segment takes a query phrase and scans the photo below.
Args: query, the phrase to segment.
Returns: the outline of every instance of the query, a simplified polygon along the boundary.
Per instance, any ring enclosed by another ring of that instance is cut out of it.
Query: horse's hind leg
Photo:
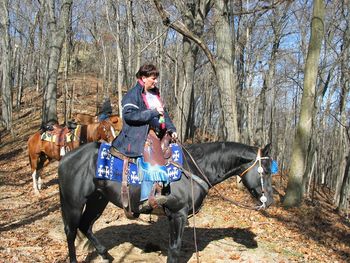
[[[38,174],[38,171],[36,170],[34,170],[32,174],[33,183],[33,187],[35,194],[39,194],[39,184],[38,182],[40,178]]]
[[[39,154],[41,155],[35,155],[31,156],[30,163],[31,161],[31,166],[33,171],[32,175],[33,183],[33,187],[35,194],[39,194],[39,190],[41,190],[42,186],[42,180],[40,174],[42,170],[42,168],[46,166],[49,162],[51,160],[47,158],[44,154]]]
[[[40,154],[38,154],[35,152],[31,153],[31,149],[29,149],[29,159],[32,172],[33,189],[35,193],[35,194],[39,194],[39,180],[40,178],[38,169],[38,165],[40,161]],[[29,145],[28,148],[30,147]]]
[[[64,200],[61,196],[61,201],[62,216],[64,223],[64,229],[67,239],[70,262],[72,263],[76,263],[77,262],[76,255],[76,251],[74,242],[77,234],[77,231],[82,215],[83,206],[74,206],[70,205],[66,202],[62,201],[62,200]]]
[[[108,259],[108,256],[106,247],[102,245],[93,233],[92,230],[93,225],[97,219],[101,216],[105,208],[109,201],[97,192],[96,194],[90,197],[86,204],[85,210],[84,211],[80,222],[79,229],[88,239],[93,245],[97,251],[100,256],[104,259]]]

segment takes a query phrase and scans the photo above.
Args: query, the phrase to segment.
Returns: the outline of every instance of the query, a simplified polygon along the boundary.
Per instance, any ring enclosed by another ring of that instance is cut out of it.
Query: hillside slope
[[[276,205],[265,211],[253,211],[240,208],[221,200],[214,192],[210,193],[202,209],[195,217],[197,242],[200,262],[348,262],[350,255],[350,226],[349,221],[335,214],[331,205],[329,205],[330,193],[321,189],[317,193],[315,203],[304,203],[300,208],[285,210],[280,207],[279,200],[286,184],[286,178],[277,175],[274,179]],[[14,138],[7,132],[2,131],[0,155],[0,262],[67,262],[67,249],[61,221],[57,179],[57,162],[50,163],[43,171],[44,184],[40,196],[34,196],[26,145],[29,136],[39,129],[40,123],[41,98],[34,88],[26,88],[20,111],[14,113]],[[166,217],[142,216],[138,220],[132,221],[127,219],[121,210],[109,204],[105,212],[95,225],[96,234],[108,248],[115,262],[166,262],[168,238]],[[94,114],[96,110],[96,98],[95,94],[98,81],[92,76],[76,77],[72,80],[75,84],[74,112],[82,112]],[[194,218],[190,218],[185,231],[181,262],[197,262],[193,237]],[[246,204],[251,204],[251,200],[247,192],[236,188],[236,179],[231,179],[217,187],[224,195]],[[85,241],[81,241],[77,251],[79,260],[86,262],[100,262],[95,253],[90,252]],[[61,111],[63,95],[61,96],[58,104]],[[117,98],[112,96],[112,104],[117,105]]]

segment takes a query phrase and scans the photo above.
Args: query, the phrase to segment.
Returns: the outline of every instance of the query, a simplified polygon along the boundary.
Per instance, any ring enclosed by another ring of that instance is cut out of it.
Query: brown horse
[[[79,124],[84,125],[94,124],[99,123],[98,120],[98,116],[94,116],[89,114],[81,113],[77,113],[74,120]],[[119,133],[121,131],[122,127],[122,122],[121,118],[117,115],[111,115],[105,120],[107,121],[112,125],[115,131]]]
[[[98,122],[98,116],[93,116],[89,114],[81,113],[77,113],[74,118],[77,123],[84,125],[86,125]]]
[[[74,118],[75,122],[76,122],[79,124],[86,125],[99,122],[98,120],[98,116],[94,116],[89,114],[83,113],[77,113]],[[112,122],[115,127],[113,127],[117,130],[121,130],[121,127],[122,123],[120,117],[117,115],[111,115],[105,120],[108,120]]]
[[[28,138],[28,151],[32,174],[34,191],[37,194],[41,188],[41,180],[39,172],[44,167],[52,160],[60,160],[67,150],[69,151],[78,147],[83,144],[90,142],[103,140],[109,142],[113,140],[116,135],[116,132],[111,122],[106,120],[99,123],[95,123],[87,125],[78,125],[75,129],[71,129],[57,125],[53,125],[53,131],[43,133],[38,131]],[[47,137],[44,139],[41,137]]]
[[[111,143],[115,137],[119,134],[120,130],[115,128],[114,124],[109,120],[103,120],[103,121],[86,125],[78,125],[76,129],[70,135],[68,141],[72,143],[72,149],[76,148],[82,144],[90,142],[103,140],[107,142]]]
[[[117,115],[110,115],[112,116],[108,116],[110,117],[105,120],[108,121],[109,121],[115,130],[118,131],[118,135],[122,128],[122,122],[121,118]]]

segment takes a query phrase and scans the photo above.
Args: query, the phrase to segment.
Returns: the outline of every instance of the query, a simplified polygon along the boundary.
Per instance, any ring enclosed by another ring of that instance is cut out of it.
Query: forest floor
[[[316,189],[314,201],[306,201],[299,208],[283,209],[280,202],[285,190],[287,180],[286,176],[276,175],[274,179],[275,197],[275,204],[265,211],[252,211],[235,206],[224,201],[214,192],[210,192],[200,212],[194,217],[190,218],[184,234],[183,245],[180,262],[197,262],[194,235],[195,229],[199,262],[350,262],[350,223],[348,218],[338,215],[331,204],[332,196],[326,189]],[[27,151],[27,141],[30,135],[40,128],[40,113],[42,98],[34,88],[26,88],[20,110],[14,112],[14,135],[1,129],[0,142],[0,262],[67,262],[67,248],[61,219],[57,177],[57,161],[49,164],[43,171],[43,188],[39,196],[34,194],[32,187],[32,180]],[[167,218],[142,214],[138,220],[128,220],[121,209],[109,204],[101,218],[95,223],[94,230],[98,237],[109,250],[114,262],[166,262],[168,239]],[[87,76],[84,80],[75,78],[74,112],[84,112],[94,114],[96,110],[96,91],[97,83],[95,78]],[[234,178],[219,185],[218,189],[226,196],[245,204],[253,204],[247,191],[238,189]],[[80,262],[102,262],[85,239],[78,239],[77,255]],[[61,97],[57,108],[62,109]],[[117,103],[116,98],[112,97],[112,102]]]

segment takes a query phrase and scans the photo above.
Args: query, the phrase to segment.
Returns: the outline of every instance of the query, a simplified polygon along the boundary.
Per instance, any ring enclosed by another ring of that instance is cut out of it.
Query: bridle
[[[256,159],[253,164],[246,169],[240,174],[239,175],[241,179],[242,179],[245,174],[250,170],[258,163],[258,168],[257,170],[260,176],[261,188],[262,194],[260,198],[260,202],[263,204],[259,207],[258,211],[259,210],[263,208],[266,208],[267,197],[265,195],[265,190],[264,186],[263,177],[264,168],[262,167],[261,160],[267,159],[271,159],[268,157],[261,157],[261,150],[259,147]]]
[[[107,129],[106,125],[104,121],[103,121],[99,124],[103,126],[102,127],[104,133],[108,143],[111,140],[109,140],[112,135],[114,137],[112,138],[115,138],[115,134],[113,126],[109,123],[110,127],[110,129]],[[110,131],[112,134],[111,136]]]

